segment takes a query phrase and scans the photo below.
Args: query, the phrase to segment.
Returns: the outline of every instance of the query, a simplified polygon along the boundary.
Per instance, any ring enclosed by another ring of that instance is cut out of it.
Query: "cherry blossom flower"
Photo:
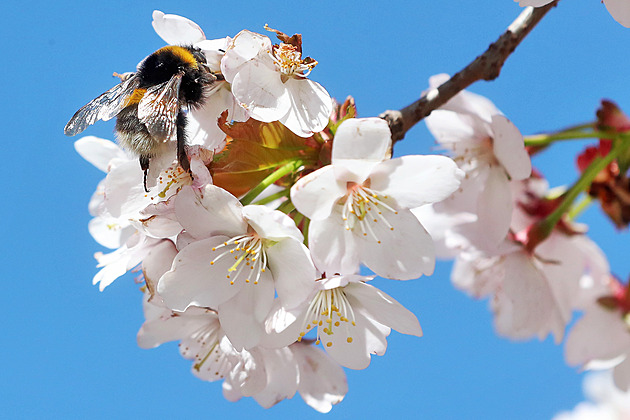
[[[360,261],[380,276],[404,281],[433,273],[435,261],[433,245],[430,236],[409,209],[444,199],[458,187],[462,173],[451,159],[441,156],[407,156],[387,160],[391,144],[391,136],[387,122],[377,118],[363,119],[350,119],[342,123],[337,130],[332,151],[332,163],[300,179],[291,189],[291,200],[299,211],[311,219],[309,230],[309,247],[316,265],[327,269],[331,273],[357,273]]]
[[[222,113],[227,110],[227,121],[246,121],[249,116],[247,112],[232,95],[229,83],[219,78],[205,94],[204,105],[198,109],[190,109],[187,127],[186,128],[190,145],[200,145],[212,151],[220,150],[225,144],[226,135],[218,126],[217,121]],[[219,39],[207,40],[203,31],[196,23],[182,16],[167,14],[157,10],[153,14],[153,27],[158,35],[166,42],[171,45],[192,45],[201,49],[207,61],[207,65],[210,71],[216,74],[221,72],[221,59],[232,40],[228,37]]]
[[[295,306],[309,294],[314,286],[315,270],[303,242],[303,236],[289,217],[278,211],[271,210],[263,206],[253,205],[243,207],[237,199],[226,191],[212,185],[208,185],[199,193],[189,187],[180,191],[175,202],[175,213],[189,238],[189,244],[179,246],[179,252],[170,271],[160,278],[157,289],[168,307],[177,311],[183,311],[190,306],[209,307],[218,310],[221,323],[232,344],[238,349],[253,347],[260,341],[264,328],[262,323],[273,303],[275,289],[279,298],[289,307]]]
[[[385,293],[366,283],[374,277],[354,275],[338,275],[328,278],[323,278],[317,281],[317,288],[312,298],[308,299],[295,309],[289,310],[279,305],[271,312],[266,324],[268,332],[276,332],[278,336],[272,336],[277,343],[299,341],[313,328],[317,329],[317,344],[321,343],[326,351],[332,358],[343,366],[354,369],[365,369],[370,363],[371,354],[384,355],[387,345],[386,338],[393,328],[402,333],[418,336],[422,336],[422,331],[416,316]]]
[[[450,198],[435,205],[435,212],[454,215],[459,214],[475,215],[476,219],[465,226],[459,226],[461,232],[463,228],[469,230],[465,234],[472,245],[489,252],[505,239],[509,230],[512,213],[512,199],[510,191],[510,181],[517,181],[529,177],[531,170],[531,161],[524,147],[523,138],[519,131],[488,99],[470,92],[462,91],[425,119],[428,128],[440,144],[453,152],[455,161],[466,174],[459,191]],[[449,76],[442,74],[430,78],[430,88],[434,89],[447,80]]]
[[[301,37],[289,37],[276,31],[286,42],[274,46],[268,37],[244,29],[232,40],[221,62],[221,70],[226,80],[231,83],[232,93],[254,119],[265,122],[279,121],[297,135],[303,137],[308,137],[326,127],[333,108],[332,98],[321,85],[306,78],[317,62],[307,57],[303,59],[301,55]]]
[[[614,19],[624,27],[630,27],[630,5],[627,0],[602,0],[608,11]],[[550,3],[554,0],[513,0],[519,2],[519,5],[523,7],[527,6],[540,7]]]

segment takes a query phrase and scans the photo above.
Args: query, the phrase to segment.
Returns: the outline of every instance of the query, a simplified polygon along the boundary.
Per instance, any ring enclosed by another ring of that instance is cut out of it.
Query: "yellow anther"
[[[352,337],[348,337],[347,340],[348,343],[352,343],[353,339]]]

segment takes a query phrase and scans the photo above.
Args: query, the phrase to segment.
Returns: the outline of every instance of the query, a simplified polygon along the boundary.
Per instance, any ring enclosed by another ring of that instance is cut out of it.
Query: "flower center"
[[[378,193],[362,185],[355,185],[350,190],[343,205],[342,214],[345,230],[354,230],[357,226],[363,236],[371,238],[379,243],[382,243],[377,237],[374,224],[380,223],[386,226],[392,232],[394,228],[387,218],[398,214],[396,210],[384,202],[388,197]]]
[[[342,287],[332,289],[319,291],[315,297],[311,302],[307,311],[305,319],[298,337],[298,341],[301,341],[308,331],[315,327],[318,327],[316,344],[320,344],[322,332],[329,336],[334,334],[342,324],[356,326],[355,321],[354,313],[350,304]],[[332,346],[332,341],[324,339],[327,347]],[[345,340],[350,343],[354,340],[349,334]]]
[[[292,76],[304,78],[307,77],[311,70],[317,65],[317,61],[311,59],[303,60],[302,61],[301,54],[295,46],[288,44],[282,43],[279,45],[274,45],[272,56],[279,71],[287,78]]]
[[[244,278],[246,283],[250,283],[252,278],[254,284],[258,284],[261,274],[265,272],[267,264],[267,257],[261,239],[257,236],[247,235],[243,235],[232,238],[220,245],[213,247],[212,252],[222,252],[212,260],[210,264],[213,265],[222,258],[234,258],[234,262],[227,271],[226,277],[232,286],[237,279]]]
[[[219,344],[222,337],[221,329],[216,319],[201,327],[192,334],[188,340],[180,342],[179,346],[181,355],[185,358],[190,359],[194,359],[193,369],[199,372],[205,367],[207,378],[209,381],[211,378],[222,379],[232,366],[225,353],[221,351]]]
[[[176,164],[171,164],[165,171],[161,172],[157,180],[157,185],[151,189],[149,193],[145,193],[145,197],[150,199],[153,202],[159,202],[169,198],[174,195],[185,185],[192,185],[192,178],[189,173]]]

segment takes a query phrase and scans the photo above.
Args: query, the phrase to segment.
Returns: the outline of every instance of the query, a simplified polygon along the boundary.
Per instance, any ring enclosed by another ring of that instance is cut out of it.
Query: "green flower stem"
[[[289,196],[290,192],[290,190],[291,189],[287,188],[282,190],[263,198],[253,203],[253,204],[260,205],[264,205],[269,203],[280,198],[283,198]]]
[[[582,212],[588,208],[593,201],[590,195],[585,194],[576,205],[573,206],[568,213],[567,217],[571,220],[575,220],[580,216]]]
[[[620,135],[618,133],[594,130],[589,131],[577,130],[573,130],[571,131],[565,131],[549,134],[542,134],[538,135],[524,136],[524,140],[525,146],[545,146],[557,141],[591,138],[614,138]]]
[[[243,205],[248,205],[257,197],[268,187],[283,177],[298,170],[302,166],[303,162],[300,160],[296,160],[288,163],[282,166],[275,171],[264,179],[255,187],[251,190],[240,200]]]
[[[556,209],[556,210],[539,223],[539,227],[544,237],[548,236],[564,214],[568,212],[576,198],[591,185],[594,178],[623,151],[628,147],[628,144],[620,139],[621,136],[617,135],[619,138],[612,150],[604,157],[596,158],[586,169],[578,181],[565,193],[563,201]]]
[[[277,210],[282,212],[286,214],[288,214],[293,211],[295,210],[295,206],[293,204],[290,200],[288,200],[279,205],[277,209]]]

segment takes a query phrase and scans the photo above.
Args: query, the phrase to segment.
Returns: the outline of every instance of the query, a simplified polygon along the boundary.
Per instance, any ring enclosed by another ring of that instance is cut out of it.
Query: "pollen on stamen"
[[[347,340],[348,343],[352,343],[353,339],[352,337],[348,337]]]
[[[326,343],[327,348],[328,347],[330,347],[334,344],[331,342],[330,342]]]

